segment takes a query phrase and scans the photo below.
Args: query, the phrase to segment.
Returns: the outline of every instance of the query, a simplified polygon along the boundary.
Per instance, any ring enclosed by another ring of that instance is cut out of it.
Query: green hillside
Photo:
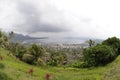
[[[103,76],[103,80],[120,80],[120,56],[118,56],[116,60],[110,64],[109,63],[109,67],[108,65],[106,68],[107,70]],[[108,70],[107,68],[108,67]]]
[[[32,66],[27,64],[20,61],[16,58],[13,56],[9,56],[7,55],[8,51],[3,49],[0,49],[0,52],[3,57],[3,59],[0,63],[2,63],[5,67],[4,69],[0,69],[0,71],[6,74],[11,78],[14,80],[46,80],[45,77],[46,74],[49,73],[51,74],[51,80],[102,80],[100,79],[105,80],[116,80],[120,79],[120,68],[119,70],[120,64],[119,64],[120,62],[120,56],[118,56],[118,57],[115,61],[108,65],[103,67],[93,68],[81,69],[73,68],[69,68],[53,67],[48,66],[46,67]],[[33,75],[30,75],[28,72],[31,67],[32,69],[33,67],[34,71]]]

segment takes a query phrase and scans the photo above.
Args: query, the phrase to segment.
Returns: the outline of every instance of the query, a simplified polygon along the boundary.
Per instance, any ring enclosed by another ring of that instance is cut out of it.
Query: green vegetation
[[[107,45],[113,48],[116,53],[116,56],[119,55],[120,51],[120,39],[115,37],[110,37],[112,38],[109,38],[102,42],[102,44]]]
[[[90,45],[88,46],[91,47],[96,43],[92,40],[90,39],[86,42]]]
[[[120,39],[115,37],[110,37],[112,38],[109,38],[103,41],[102,44],[98,44],[95,46],[91,46],[94,41],[90,40],[89,39],[89,43],[90,47],[86,49],[84,49],[83,53],[84,63],[79,66],[82,67],[89,67],[98,66],[105,65],[114,60],[119,55],[120,51]]]
[[[110,47],[106,45],[97,45],[91,48],[85,49],[83,53],[84,57],[83,55],[84,59],[84,62],[87,64],[83,66],[87,67],[96,66],[104,65],[110,62],[114,59],[115,55],[115,54],[114,50]]]
[[[67,57],[65,53],[60,51],[61,52],[53,52],[50,54],[50,58],[47,62],[48,65],[55,66],[60,66],[66,64],[67,64]]]
[[[108,39],[104,41],[100,44],[95,45],[95,43],[92,39],[88,40],[89,46],[88,48],[84,49],[85,48],[79,49],[61,49],[45,48],[42,46],[34,44],[26,46],[19,43],[15,43],[11,41],[12,37],[14,37],[14,33],[12,32],[7,36],[4,32],[0,31],[0,80],[47,80],[48,77],[50,77],[50,80],[118,80],[120,79],[119,74],[120,76],[120,69],[119,71],[120,63],[120,55],[119,57],[120,49],[120,42],[119,38],[113,37]]]
[[[30,54],[32,59],[34,59],[32,61],[36,63],[39,63],[37,62],[39,58],[39,61],[41,57],[42,58],[45,54],[45,49],[39,45],[34,44],[32,45],[31,45],[27,52],[27,55],[28,53],[30,57]]]
[[[112,61],[112,65],[108,65],[111,67],[104,73],[103,80],[120,80],[120,68],[119,70],[120,66],[120,56],[118,56],[116,60],[113,62]]]
[[[33,55],[29,54],[24,54],[22,58],[23,61],[27,63],[32,64],[34,62],[34,58],[35,59]]]
[[[9,75],[4,74],[6,73],[0,72],[0,80],[13,80],[7,76]]]
[[[3,68],[4,70],[5,66],[3,63],[0,63],[0,80],[12,80],[8,75],[3,72],[2,71]]]
[[[3,57],[3,61],[0,61],[0,63],[1,63],[6,67],[2,69],[0,69],[1,72],[5,72],[3,73],[10,76],[8,77],[10,77],[14,80],[45,80],[45,75],[48,73],[52,74],[52,77],[54,77],[58,80],[69,80],[67,79],[72,80],[95,80],[93,79],[98,80],[116,80],[120,79],[120,77],[114,79],[114,77],[110,76],[113,78],[108,79],[111,74],[112,76],[111,71],[116,72],[112,74],[117,75],[119,75],[120,73],[119,71],[116,70],[118,70],[120,65],[119,66],[120,60],[120,56],[113,62],[111,64],[101,67],[93,68],[95,67],[91,68],[75,68],[65,67],[67,68],[61,67],[50,67],[52,66],[41,67],[30,65],[27,64],[20,61],[13,56],[9,56],[6,54],[9,52],[3,49],[1,51]],[[33,67],[34,71],[33,75],[30,75],[28,72],[31,67],[32,69]],[[50,80],[54,80],[56,79],[52,79]],[[115,71],[112,70],[114,69]]]

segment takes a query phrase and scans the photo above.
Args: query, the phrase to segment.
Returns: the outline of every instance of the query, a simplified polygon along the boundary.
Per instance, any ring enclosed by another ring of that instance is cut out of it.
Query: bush
[[[79,68],[80,68],[80,67],[83,62],[77,61],[75,61],[71,64],[69,64],[70,67]]]
[[[46,63],[49,65],[54,66],[58,66],[58,64],[57,60],[50,60],[50,61]]]
[[[30,64],[32,64],[33,63],[35,58],[34,57],[33,55],[29,54],[24,54],[22,58],[22,60]]]
[[[88,62],[84,62],[80,64],[79,68],[86,68],[91,67],[91,64],[86,63]]]
[[[13,80],[9,77],[7,76],[9,75],[4,74],[6,73],[0,72],[0,80]]]
[[[0,69],[3,69],[5,67],[1,62],[0,65]]]
[[[103,41],[102,43],[103,45],[107,45],[113,48],[116,53],[116,57],[120,52],[120,39],[115,37],[110,37],[112,38],[108,38],[108,39]]]
[[[114,50],[110,47],[106,45],[97,45],[91,48],[85,49],[83,52],[84,61],[85,63],[84,64],[88,67],[95,66],[104,65],[110,62],[115,58],[115,54]]]
[[[45,55],[46,51],[42,46],[35,44],[33,44],[33,46],[32,44],[28,50],[28,53],[34,56],[36,60],[36,62],[39,57],[43,57]]]
[[[21,61],[23,56],[26,52],[26,50],[24,49],[22,49],[18,51],[18,54],[16,54],[16,57],[20,59]]]
[[[44,61],[40,58],[38,58],[37,63],[39,66],[44,66],[45,65]]]

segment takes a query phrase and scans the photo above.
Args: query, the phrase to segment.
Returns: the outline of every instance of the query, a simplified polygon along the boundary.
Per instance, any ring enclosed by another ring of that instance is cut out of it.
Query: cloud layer
[[[29,33],[42,32],[56,32],[54,33],[63,32],[69,31],[69,27],[68,29],[66,23],[64,23],[65,21],[64,17],[60,11],[59,11],[53,6],[47,3],[50,3],[45,1],[48,1],[46,0],[41,0],[41,5],[38,5],[36,1],[36,3],[31,3],[34,1],[28,2],[30,3],[20,0],[22,1],[14,1],[16,0],[9,2],[9,0],[4,0],[6,1],[0,1],[5,5],[7,6],[3,6],[3,10],[4,8],[9,6],[10,7],[10,11],[14,13],[12,13],[4,14],[5,13],[8,11],[3,11],[3,12],[4,16],[8,16],[8,20],[10,20],[12,17],[13,19],[11,23],[7,23],[6,21],[6,24],[9,24],[9,29],[10,28],[11,28],[16,31],[21,32]],[[5,29],[8,28],[8,26],[7,25],[3,25]],[[5,21],[7,20],[5,19],[4,19]],[[12,4],[14,5],[11,5]]]
[[[67,27],[62,27],[67,25],[63,25],[59,19],[60,19],[59,16],[56,16],[57,12],[55,15],[55,13],[53,13],[58,11],[53,8],[53,9],[51,8],[47,10],[54,11],[52,12],[47,12],[45,8],[44,8],[45,10],[43,11],[38,8],[36,8],[40,6],[35,7],[37,6],[35,6],[30,4],[27,4],[23,2],[19,2],[18,5],[17,9],[19,12],[23,17],[23,18],[25,21],[24,23],[19,25],[20,24],[16,25],[21,27],[20,28],[19,31],[22,27],[22,30],[25,26],[25,29],[23,29],[29,33],[40,32],[60,32],[69,31],[65,28]],[[52,18],[52,17],[55,17],[56,19],[56,21]],[[49,20],[52,22],[47,22],[47,20]],[[47,15],[47,17],[44,17],[44,15]],[[59,23],[59,24],[56,23],[57,20]],[[46,5],[46,7],[48,6],[50,5]],[[52,15],[48,15],[50,14],[52,13]],[[50,16],[51,18],[49,18]],[[45,22],[44,20],[45,18]]]
[[[110,0],[0,0],[0,28],[1,28],[6,31],[14,31],[20,33],[27,34],[33,36],[40,36],[61,37],[84,37],[103,38],[103,39],[108,37],[115,36],[120,37],[119,31],[120,27],[119,29],[120,23],[119,25],[120,19],[120,12],[119,10],[120,4],[119,0],[114,0],[116,1]]]

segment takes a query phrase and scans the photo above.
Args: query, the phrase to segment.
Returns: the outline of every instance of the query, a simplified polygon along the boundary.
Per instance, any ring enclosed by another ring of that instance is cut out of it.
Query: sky
[[[7,32],[12,31],[26,35],[32,36],[35,37],[45,37],[56,38],[73,37],[77,37],[94,38],[105,39],[109,37],[115,36],[120,38],[120,4],[119,6],[120,2],[119,0],[0,0],[0,27],[2,30]]]

